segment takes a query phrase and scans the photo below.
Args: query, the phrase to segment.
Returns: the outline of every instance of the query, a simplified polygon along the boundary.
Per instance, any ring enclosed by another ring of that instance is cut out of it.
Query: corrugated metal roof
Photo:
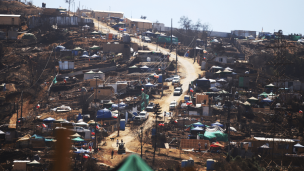
[[[0,14],[0,17],[20,17],[22,15],[9,14]]]
[[[125,14],[123,12],[111,11],[107,11],[97,10],[93,10],[93,12],[98,12],[111,13],[116,13]]]
[[[285,142],[296,142],[294,140],[290,139],[276,138],[271,138],[259,137],[255,137],[253,138],[259,141],[270,141]]]
[[[129,20],[133,22],[139,22],[152,23],[151,21],[143,19],[138,19],[130,18],[126,18]]]

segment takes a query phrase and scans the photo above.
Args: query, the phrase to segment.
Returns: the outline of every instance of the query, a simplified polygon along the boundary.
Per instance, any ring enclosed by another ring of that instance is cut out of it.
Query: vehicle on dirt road
[[[178,95],[178,96],[182,94],[183,92],[182,88],[181,87],[177,87],[176,89],[175,87],[173,94],[174,96]]]
[[[172,85],[174,85],[174,83],[180,83],[180,78],[178,77],[174,77],[172,81]]]
[[[169,106],[169,110],[174,110],[176,108],[177,104],[177,102],[176,101],[172,101]]]
[[[155,104],[151,102],[152,103],[148,104],[147,108],[146,106],[146,111],[148,111],[153,112],[154,110]]]

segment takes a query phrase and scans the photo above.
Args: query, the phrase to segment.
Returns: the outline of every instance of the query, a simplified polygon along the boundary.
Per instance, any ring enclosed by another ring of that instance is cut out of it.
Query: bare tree
[[[203,26],[199,18],[196,23],[192,25],[193,30],[197,32],[198,30],[199,32],[202,27],[203,29]]]
[[[192,20],[185,16],[182,16],[179,21],[178,23],[180,23],[180,27],[184,29],[185,29],[186,32],[191,29],[192,24]]]
[[[65,0],[67,4],[68,3],[69,4],[68,15],[69,17],[70,8],[70,4],[74,2],[74,0]]]

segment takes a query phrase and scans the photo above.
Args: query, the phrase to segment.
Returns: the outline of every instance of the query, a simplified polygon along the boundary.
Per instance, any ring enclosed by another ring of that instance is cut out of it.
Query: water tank
[[[156,129],[154,128],[152,128],[152,136],[155,136],[156,132]]]
[[[207,62],[203,61],[201,63],[201,70],[205,70],[206,63]]]
[[[46,8],[46,3],[43,2],[42,4],[42,8]]]
[[[125,119],[120,119],[120,130],[125,130]]]
[[[157,75],[159,76],[158,81],[158,83],[162,83],[162,77],[163,79],[162,74]]]
[[[207,170],[214,170],[214,160],[212,159],[207,159]]]
[[[181,165],[182,168],[187,167],[188,161],[189,160],[182,160]]]

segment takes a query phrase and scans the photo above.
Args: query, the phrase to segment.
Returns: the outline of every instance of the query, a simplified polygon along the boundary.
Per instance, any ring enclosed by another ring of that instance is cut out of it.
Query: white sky
[[[152,0],[148,1],[144,0],[89,0],[81,1],[75,0],[76,10],[78,7],[80,1],[80,7],[95,10],[106,10],[124,12],[125,17],[140,18],[141,15],[146,16],[148,20],[155,22],[157,19],[160,23],[164,23],[166,27],[170,27],[172,17],[173,21],[173,27],[179,27],[178,21],[180,17],[184,15],[191,19],[195,23],[199,18],[202,23],[208,23],[214,31],[230,32],[232,30],[241,30],[262,31],[262,26],[265,33],[266,32],[273,32],[282,29],[284,34],[296,33],[300,33],[304,34],[303,10],[304,0],[207,0]],[[45,2],[47,8],[57,8],[60,6],[68,9],[68,4],[63,0],[45,0],[41,1],[33,0],[34,5],[41,7],[43,1]],[[74,11],[74,6],[71,4],[71,10]]]

